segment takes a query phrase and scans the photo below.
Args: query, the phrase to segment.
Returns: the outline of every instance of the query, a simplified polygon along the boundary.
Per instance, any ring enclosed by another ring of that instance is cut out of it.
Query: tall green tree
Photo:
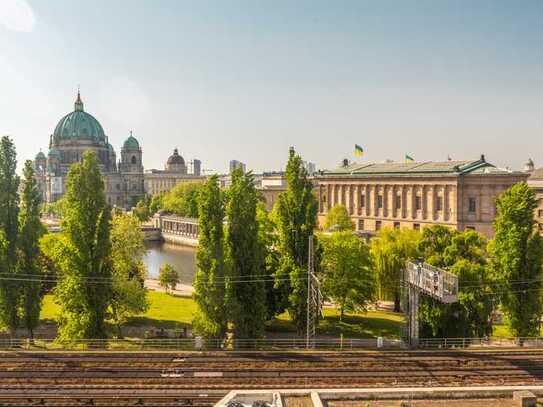
[[[39,322],[39,316],[41,308],[42,295],[41,284],[39,280],[42,274],[40,262],[40,254],[39,241],[45,230],[41,222],[40,217],[41,196],[38,187],[34,174],[33,166],[31,161],[26,161],[23,173],[24,178],[19,216],[19,265],[22,275],[29,277],[20,283],[20,290],[22,306],[22,322],[24,326],[28,331],[31,338],[33,338],[33,332]]]
[[[408,229],[400,229],[382,228],[371,242],[371,251],[374,263],[376,273],[378,292],[378,298],[383,299],[394,298],[394,312],[400,312],[400,288],[401,274],[408,260],[413,260],[417,255],[417,243],[420,238],[420,233],[414,230]]]
[[[542,301],[541,297],[542,281],[543,241],[535,227],[534,214],[537,203],[534,191],[525,183],[520,183],[515,185],[501,195],[496,201],[497,215],[494,222],[495,236],[489,247],[493,272],[500,285],[501,300],[511,330],[516,336],[525,337],[539,334],[539,323],[542,313]]]
[[[62,220],[62,234],[67,244],[62,248],[63,256],[56,256],[57,264],[61,279],[54,292],[61,307],[59,322],[59,332],[61,341],[84,338],[106,338],[105,318],[113,297],[112,282],[112,270],[110,233],[111,227],[111,211],[106,202],[103,179],[99,169],[98,159],[94,152],[85,152],[80,163],[72,164],[68,176],[65,197],[66,203],[65,214]]]
[[[228,192],[228,201],[226,209],[227,223],[226,243],[228,256],[230,282],[228,289],[228,301],[230,312],[230,319],[233,325],[234,338],[259,338],[263,336],[266,313],[266,296],[262,273],[265,254],[259,244],[259,226],[257,218],[257,207],[259,200],[259,196],[255,186],[254,177],[251,172],[244,174],[241,169],[235,169],[232,174],[232,183]]]
[[[0,280],[0,322],[5,327],[13,334],[19,325],[19,282],[16,280],[10,280],[7,278],[15,278],[18,271],[17,262],[19,198],[18,193],[18,189],[20,181],[16,173],[16,151],[13,143],[9,137],[4,136],[0,141],[0,230],[3,234],[5,240],[4,251],[4,260],[0,266],[0,271],[5,279]]]
[[[348,211],[344,205],[334,205],[328,212],[326,216],[324,227],[325,230],[330,230],[335,229],[339,231],[354,230],[354,224],[349,215]]]
[[[313,186],[303,165],[301,157],[295,153],[294,147],[289,150],[289,158],[286,171],[287,190],[279,196],[277,203],[277,223],[279,247],[281,262],[276,274],[278,287],[285,283],[283,279],[288,279],[286,290],[288,294],[288,310],[297,328],[298,334],[302,334],[306,328],[307,308],[307,275],[309,236],[313,234],[316,224],[317,202],[313,192]]]
[[[117,326],[118,336],[122,337],[122,325],[127,322],[130,316],[146,312],[149,306],[146,295],[147,291],[144,285],[147,272],[143,259],[146,249],[144,245],[144,238],[138,219],[125,213],[114,214],[112,219],[111,240],[111,253],[113,272],[113,294],[111,304],[111,320]]]
[[[224,198],[218,183],[218,176],[214,175],[207,180],[199,194],[198,216],[199,222],[199,243],[197,253],[197,270],[194,282],[194,298],[198,306],[198,311],[194,321],[195,330],[202,335],[209,338],[224,339],[226,335],[228,318],[226,303],[226,269],[224,249],[224,219],[225,215]]]
[[[375,277],[373,271],[370,251],[368,246],[359,238],[351,232],[336,232],[329,236],[323,236],[321,240],[323,248],[322,268],[324,275],[324,282],[323,287],[325,296],[332,299],[340,309],[340,320],[342,320],[345,313],[357,310],[365,310],[370,301],[374,300],[375,290]]]
[[[284,310],[283,306],[285,302],[283,299],[283,293],[279,288],[275,286],[274,278],[274,274],[278,268],[280,261],[280,255],[277,246],[277,235],[275,232],[275,224],[272,214],[268,213],[263,202],[259,202],[257,207],[258,237],[259,249],[262,253],[263,262],[261,274],[263,275],[266,295],[266,320],[270,320],[280,313]]]
[[[492,282],[488,275],[486,246],[487,242],[485,237],[474,231],[459,232],[440,225],[424,229],[418,245],[420,257],[430,264],[444,269],[458,276],[459,286],[458,301],[451,304],[445,304],[423,295],[420,300],[419,314],[420,324],[420,336],[425,337],[479,337],[491,334],[492,330],[491,315],[493,310],[492,289]]]

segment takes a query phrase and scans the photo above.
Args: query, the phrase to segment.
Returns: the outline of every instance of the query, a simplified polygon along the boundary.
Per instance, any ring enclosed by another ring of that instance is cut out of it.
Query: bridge
[[[198,219],[184,217],[168,214],[164,214],[159,212],[153,216],[152,222],[155,229],[160,231],[161,239],[169,243],[179,244],[191,246],[198,246],[198,233],[199,235]]]

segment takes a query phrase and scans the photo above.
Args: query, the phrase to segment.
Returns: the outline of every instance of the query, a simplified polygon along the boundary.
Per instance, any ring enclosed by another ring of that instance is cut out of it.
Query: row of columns
[[[375,184],[331,184],[321,185],[321,212],[326,212],[332,207],[339,204],[344,205],[350,215],[398,218],[405,219],[419,219],[449,221],[454,220],[456,213],[456,187],[452,185],[427,185],[423,184],[401,185],[389,184],[385,185]],[[438,200],[441,200],[441,207],[438,211]],[[418,199],[421,207],[417,210],[417,203]]]
[[[161,231],[167,233],[198,238],[198,225],[194,223],[181,220],[164,219],[161,223]]]

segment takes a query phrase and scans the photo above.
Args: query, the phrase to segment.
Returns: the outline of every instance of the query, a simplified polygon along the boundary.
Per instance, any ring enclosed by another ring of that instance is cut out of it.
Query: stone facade
[[[187,169],[184,160],[175,149],[174,154],[168,159],[165,171],[153,170],[149,173],[144,173],[143,158],[142,150],[137,139],[133,137],[132,131],[123,144],[119,161],[117,162],[115,150],[108,140],[100,123],[91,115],[84,111],[83,103],[78,92],[73,112],[69,113],[60,120],[50,138],[49,151],[47,157],[41,150],[35,158],[34,165],[37,181],[44,202],[51,203],[56,201],[63,196],[66,190],[67,175],[71,165],[80,161],[84,151],[94,151],[97,155],[104,179],[106,198],[110,205],[128,209],[135,205],[138,200],[146,194],[153,194],[168,191],[178,182],[193,180],[193,175],[187,175]],[[196,160],[199,175],[201,162]]]
[[[205,181],[206,177],[200,175],[200,160],[194,160],[195,165],[192,174],[189,174],[183,157],[179,155],[178,150],[175,148],[173,153],[167,160],[164,170],[153,169],[144,173],[144,180],[146,193],[150,195],[154,195],[167,192],[179,183],[186,182],[201,182]]]
[[[538,207],[536,208],[534,216],[538,226],[540,233],[543,233],[543,168],[541,168],[534,170],[533,166],[530,168],[525,168],[526,172],[529,174],[528,183],[529,186],[534,189],[538,203]]]
[[[436,224],[440,224],[459,230],[473,229],[488,237],[492,237],[494,233],[492,223],[496,213],[495,200],[500,193],[518,182],[526,181],[527,173],[499,169],[486,162],[483,155],[480,160],[468,161],[424,162],[368,164],[349,164],[333,171],[322,172],[318,177],[319,187],[319,222],[321,226],[329,209],[335,205],[342,204],[347,208],[358,231],[371,235],[383,227],[420,229]]]

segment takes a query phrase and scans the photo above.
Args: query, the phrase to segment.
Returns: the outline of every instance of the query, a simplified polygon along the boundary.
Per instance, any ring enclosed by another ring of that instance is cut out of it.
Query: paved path
[[[192,296],[194,290],[192,286],[178,283],[175,290],[171,291],[172,294],[182,296]],[[160,286],[158,280],[154,279],[145,279],[145,287],[151,290],[161,292],[166,292],[166,290]]]

